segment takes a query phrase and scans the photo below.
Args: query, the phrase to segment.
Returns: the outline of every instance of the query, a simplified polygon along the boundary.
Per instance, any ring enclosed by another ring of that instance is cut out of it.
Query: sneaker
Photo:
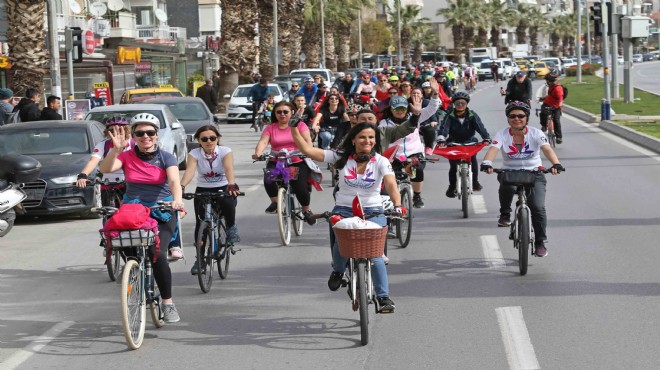
[[[227,242],[231,244],[234,244],[241,241],[240,237],[238,234],[237,227],[238,226],[234,225],[228,229],[227,232]]]
[[[396,237],[396,235],[391,227],[388,227],[388,229],[386,237],[388,239],[395,239]]]
[[[413,207],[416,208],[422,208],[424,207],[424,203],[421,197],[421,195],[414,195],[413,198]]]
[[[542,242],[536,242],[535,245],[535,255],[538,257],[546,257],[548,254],[548,252],[544,242],[540,241]]]
[[[562,144],[563,140],[562,138],[557,137],[556,139],[556,143],[558,144]]]
[[[428,155],[432,155],[433,153],[433,148],[428,147],[426,148],[425,149],[425,154]]]
[[[198,275],[199,271],[199,264],[197,260],[196,260],[193,265],[190,271],[192,275]]]
[[[333,271],[330,276],[328,282],[328,286],[331,291],[337,291],[341,286],[344,273]]]
[[[386,266],[387,265],[388,265],[390,260],[384,253],[382,257],[382,258]]]
[[[475,191],[480,191],[484,188],[483,187],[478,181],[474,181],[473,183],[472,190]]]
[[[277,203],[275,202],[273,202],[266,208],[265,213],[270,214],[276,214],[277,212]]]
[[[455,198],[456,196],[456,186],[454,185],[449,185],[449,186],[446,192],[446,196],[450,198]]]
[[[168,261],[176,261],[184,258],[183,252],[181,248],[182,247],[173,247],[169,249],[169,252]]]
[[[311,210],[309,210],[304,212],[303,213],[304,219],[308,224],[313,226],[314,225],[316,224],[317,220],[313,218],[314,214]]]
[[[395,309],[395,307],[394,303],[389,297],[385,296],[386,297],[379,297],[377,298],[378,302],[379,310],[378,308],[378,313],[393,313]]]
[[[180,321],[180,317],[176,308],[174,304],[173,303],[167,304],[163,303],[162,305],[164,317],[164,321],[168,323],[173,323],[178,322]]]
[[[511,221],[510,214],[506,213],[507,214],[501,214],[499,217],[498,222],[498,226],[501,227],[507,227],[511,225]]]

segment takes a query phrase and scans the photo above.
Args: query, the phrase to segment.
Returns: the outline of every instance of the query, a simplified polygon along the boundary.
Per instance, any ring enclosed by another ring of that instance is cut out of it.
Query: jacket
[[[208,85],[203,85],[198,88],[196,93],[196,97],[201,98],[205,102],[212,114],[216,113],[218,103],[217,102],[217,95],[212,87]]]
[[[19,116],[22,122],[37,121],[40,119],[41,113],[37,104],[33,100],[25,98],[22,98],[19,102],[14,108],[14,112],[19,111]]]
[[[48,107],[44,107],[42,111],[41,110],[40,120],[61,120],[64,118],[57,111]]]
[[[490,137],[479,116],[474,112],[467,107],[465,119],[462,124],[453,110],[444,117],[441,125],[440,134],[438,140],[450,142],[461,143],[477,142],[477,140],[474,133],[478,132],[483,140],[489,140]]]
[[[527,102],[531,100],[532,96],[532,84],[529,78],[524,79],[523,83],[518,83],[515,76],[509,80],[507,84],[505,100],[505,104],[514,101],[520,101]]]

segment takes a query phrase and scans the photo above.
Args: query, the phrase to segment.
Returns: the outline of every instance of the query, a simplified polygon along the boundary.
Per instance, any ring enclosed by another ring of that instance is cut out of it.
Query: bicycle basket
[[[286,167],[282,169],[276,168],[264,168],[265,177],[265,182],[270,183],[277,181],[283,181],[287,182],[291,180],[295,180],[298,178],[299,168],[297,167]]]
[[[345,258],[373,258],[383,256],[387,232],[387,226],[379,229],[348,229],[334,228],[336,238],[338,242],[340,255]]]
[[[112,248],[127,248],[154,245],[156,235],[152,229],[137,229],[135,230],[129,230],[113,233],[110,236],[110,241]],[[106,236],[101,232],[102,237]]]
[[[501,183],[504,185],[521,185],[525,186],[534,185],[536,178],[536,174],[533,172],[525,170],[510,170],[501,173]]]

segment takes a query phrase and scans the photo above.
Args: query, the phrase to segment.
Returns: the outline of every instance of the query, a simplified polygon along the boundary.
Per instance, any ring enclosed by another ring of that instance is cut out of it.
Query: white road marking
[[[251,192],[256,190],[262,187],[263,185],[263,180],[260,180],[259,182],[248,188],[245,192]]]
[[[505,262],[498,243],[496,235],[484,235],[480,237],[484,256],[487,262],[490,266],[490,268],[499,268],[505,266]]]
[[[55,325],[41,336],[37,338],[5,360],[0,363],[2,368],[10,370],[15,369],[27,360],[33,355],[37,353],[70,326],[75,323],[71,321],[64,322],[61,322]]]
[[[617,143],[635,151],[641,154],[657,161],[660,161],[660,155],[654,152],[644,148],[627,140],[620,137],[611,133],[607,132],[602,129],[598,128],[592,124],[588,124],[574,118],[573,121],[582,126],[592,131],[600,134]]]
[[[496,312],[505,349],[510,369],[540,369],[540,367],[522,314],[522,310],[520,306],[514,306],[512,307],[502,307],[496,308]]]
[[[475,214],[485,214],[488,212],[486,206],[485,202],[484,197],[483,195],[476,195],[472,194],[470,197],[470,200],[472,204],[473,210]]]

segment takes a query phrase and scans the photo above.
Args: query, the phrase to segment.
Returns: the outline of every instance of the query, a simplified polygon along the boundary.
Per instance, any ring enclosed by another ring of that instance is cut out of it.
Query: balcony
[[[134,39],[138,37],[138,33],[136,29],[136,15],[131,13],[125,12],[118,12],[114,16],[109,18],[110,24],[110,33],[109,37],[116,38],[130,38]]]
[[[171,27],[167,25],[160,25],[156,26],[152,25],[138,25],[137,28],[138,38],[145,42],[168,43],[175,43],[178,38],[187,39],[186,28],[176,27]]]
[[[87,19],[83,16],[73,15],[69,15],[57,14],[56,23],[58,31],[63,32],[66,27],[79,27],[83,29],[87,28]]]

